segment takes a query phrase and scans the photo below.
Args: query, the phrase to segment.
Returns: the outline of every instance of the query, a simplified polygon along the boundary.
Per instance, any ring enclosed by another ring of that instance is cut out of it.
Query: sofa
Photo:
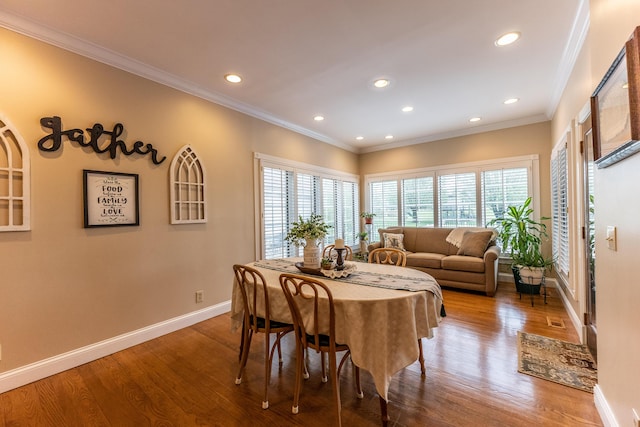
[[[494,229],[473,227],[445,228],[393,227],[379,230],[380,240],[367,246],[369,251],[381,247],[397,247],[406,251],[407,257],[407,267],[417,269],[427,273],[434,277],[441,286],[482,292],[489,296],[494,296],[497,287],[498,261],[500,250],[495,243],[496,233]]]

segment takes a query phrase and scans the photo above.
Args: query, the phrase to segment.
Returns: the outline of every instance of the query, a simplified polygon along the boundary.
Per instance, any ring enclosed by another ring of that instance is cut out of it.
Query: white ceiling
[[[0,25],[196,95],[334,145],[360,153],[551,119],[588,27],[588,0],[398,0],[391,2],[371,0],[326,0],[313,2],[302,0],[0,0]],[[494,45],[495,38],[509,31],[520,31],[523,37],[511,46],[499,48]],[[233,86],[222,79],[229,71],[243,75],[243,83]],[[377,77],[387,77],[393,83],[383,91],[370,86]],[[516,96],[520,102],[504,106],[503,100]],[[405,114],[400,109],[410,104],[415,110]],[[322,123],[312,120],[318,113],[326,117]],[[481,116],[481,122],[469,123],[470,117]],[[384,138],[388,133],[395,137],[390,142]]]

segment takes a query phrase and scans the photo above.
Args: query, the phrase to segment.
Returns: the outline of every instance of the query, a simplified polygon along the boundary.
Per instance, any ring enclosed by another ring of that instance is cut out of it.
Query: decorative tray
[[[306,267],[305,268],[302,262],[296,262],[295,265],[301,272],[308,274],[319,276],[325,276],[333,279],[338,278],[346,277],[356,270],[356,266],[355,263],[344,263],[344,270],[314,268]]]

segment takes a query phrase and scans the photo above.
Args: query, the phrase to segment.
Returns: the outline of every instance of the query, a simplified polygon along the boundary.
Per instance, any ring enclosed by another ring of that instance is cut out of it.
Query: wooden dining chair
[[[284,335],[294,330],[293,324],[279,322],[271,320],[269,298],[266,281],[260,272],[250,267],[236,264],[233,268],[237,284],[241,290],[244,312],[240,350],[240,359],[239,370],[235,381],[237,385],[241,383],[243,373],[247,363],[253,333],[265,333],[265,371],[264,398],[262,404],[262,409],[269,408],[268,390],[274,353],[277,347],[279,363],[282,367],[281,340]],[[259,317],[257,308],[260,301],[260,296],[263,296],[264,306],[264,315]],[[271,346],[271,334],[275,334],[275,341]]]
[[[324,247],[322,255],[323,258],[328,258],[333,259],[338,256],[337,255],[337,251],[334,250],[335,245],[331,244]],[[346,249],[344,257],[345,262],[346,261],[352,261],[353,259],[353,251],[351,247],[347,245],[345,245],[345,249]]]
[[[406,265],[406,260],[407,260],[405,251],[399,249],[393,248],[376,248],[369,253],[368,262],[371,263],[384,264],[388,264],[405,267]]]
[[[280,276],[280,283],[290,308],[293,320],[296,337],[296,378],[292,411],[296,415],[299,410],[299,399],[301,391],[304,366],[304,351],[309,348],[321,353],[323,372],[325,378],[324,353],[328,353],[329,363],[329,371],[335,404],[335,412],[338,426],[341,426],[341,412],[340,389],[338,381],[341,369],[350,353],[349,346],[335,342],[335,311],[332,293],[324,283],[309,277],[285,273]],[[360,381],[360,375],[359,368],[354,365],[356,391],[359,398],[363,397]],[[327,333],[320,333],[320,319],[326,320],[328,328]],[[337,362],[338,352],[345,352],[340,360],[339,365]],[[304,319],[308,319],[305,325]]]
[[[376,248],[370,252],[368,261],[369,263],[388,264],[405,267],[407,258],[406,257],[406,252],[395,248]],[[423,350],[421,338],[418,338],[419,354],[419,361],[421,368],[421,373],[422,377],[426,377],[426,371],[424,361]]]

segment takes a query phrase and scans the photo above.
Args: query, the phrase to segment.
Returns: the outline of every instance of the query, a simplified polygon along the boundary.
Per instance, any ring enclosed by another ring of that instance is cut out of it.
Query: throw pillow
[[[466,232],[463,236],[457,255],[469,256],[482,258],[493,236],[493,231],[481,231],[479,232]]]
[[[383,233],[384,243],[384,248],[394,248],[399,249],[404,251],[405,250],[403,242],[404,234]]]

